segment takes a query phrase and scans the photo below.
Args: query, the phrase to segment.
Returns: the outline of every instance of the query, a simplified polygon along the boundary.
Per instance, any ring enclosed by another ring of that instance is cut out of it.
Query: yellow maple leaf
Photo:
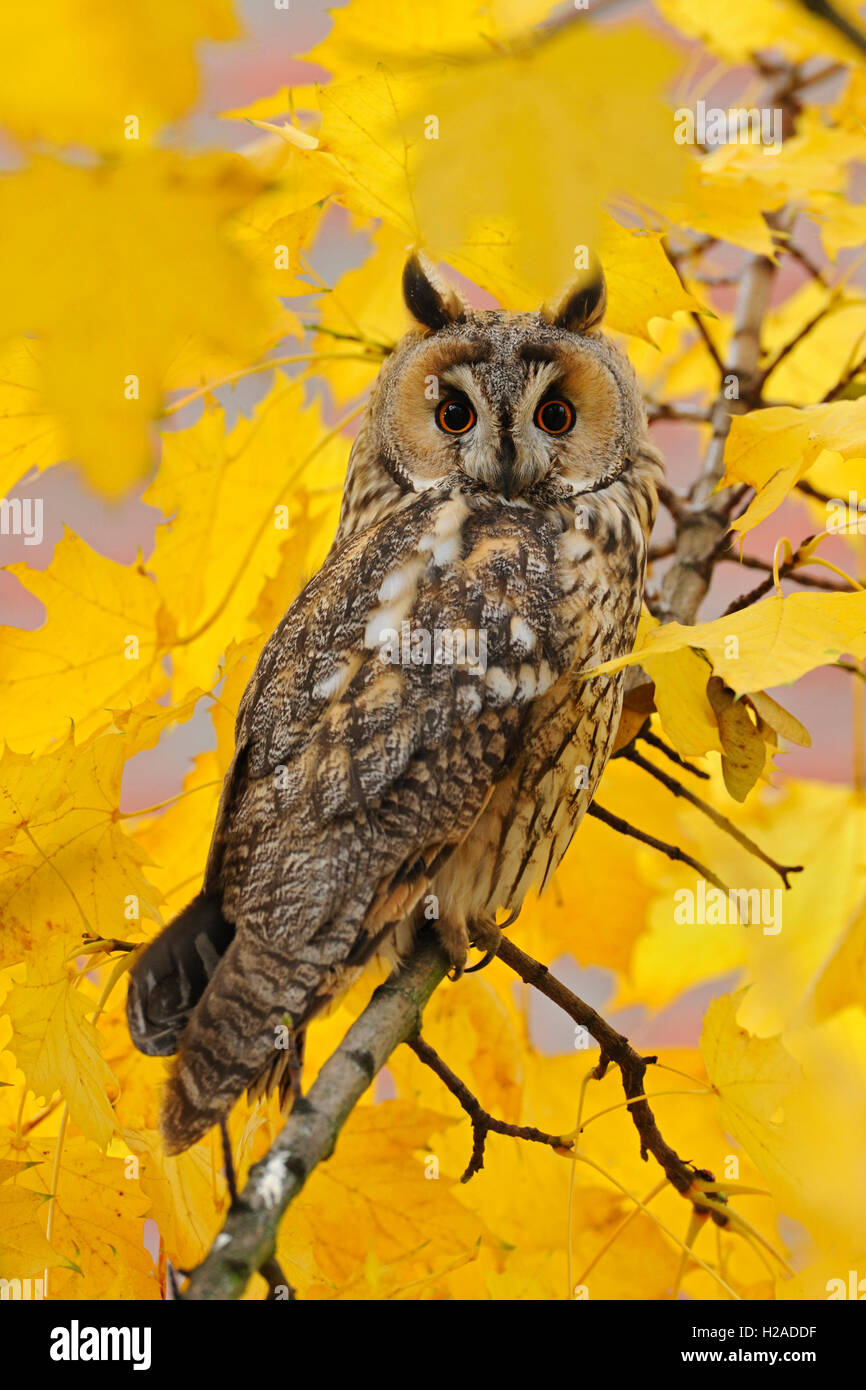
[[[231,642],[251,635],[250,617],[264,582],[277,568],[281,544],[297,525],[293,497],[302,483],[342,482],[350,448],[348,440],[324,431],[317,408],[304,406],[304,383],[279,378],[251,420],[242,419],[226,434],[223,409],[208,407],[195,427],[165,437],[161,469],[144,498],[168,518],[158,529],[155,548],[147,564],[177,632],[173,655],[174,679],[179,695],[193,686],[210,687],[220,658]]]
[[[105,558],[68,530],[56,548],[51,566],[44,572],[19,563],[8,567],[47,608],[46,624],[34,631],[9,627],[0,630],[0,654],[5,676],[0,695],[0,723],[9,746],[29,752],[74,729],[80,738],[111,722],[113,709],[128,707],[144,697],[158,695],[167,683],[160,665],[170,633],[155,583],[140,564],[132,568]],[[87,642],[82,643],[78,624],[87,625]]]
[[[328,1164],[316,1169],[293,1208],[308,1225],[322,1278],[339,1287],[367,1266],[371,1248],[383,1264],[403,1260],[403,1277],[408,1281],[472,1249],[485,1230],[481,1222],[459,1202],[451,1190],[455,1179],[442,1173],[438,1181],[428,1179],[418,1151],[436,1159],[427,1146],[434,1132],[451,1127],[453,1121],[434,1111],[423,1110],[407,1101],[391,1101],[356,1109],[342,1132],[338,1149]],[[293,1239],[285,1224],[278,1245],[278,1259],[286,1249],[294,1264]]]
[[[168,1257],[177,1268],[193,1268],[201,1261],[209,1248],[221,1220],[221,1209],[215,1200],[214,1171],[209,1147],[198,1145],[178,1157],[166,1158],[161,1139],[156,1130],[126,1131],[126,1143],[140,1160],[140,1188],[149,1205],[149,1217],[157,1223]]]
[[[781,1149],[778,1114],[800,1076],[800,1069],[795,1059],[787,1053],[779,1036],[760,1038],[750,1033],[737,1022],[737,1015],[744,996],[744,991],[714,999],[705,1013],[701,1039],[701,1049],[709,1079],[720,1099],[722,1123],[742,1145],[763,1171],[771,1156],[776,1163]]]
[[[64,1259],[52,1249],[45,1237],[45,1200],[43,1196],[12,1183],[5,1183],[0,1189],[0,1275],[5,1279],[29,1279],[33,1276],[41,1276],[46,1269],[62,1263]]]
[[[656,0],[657,8],[666,20],[690,37],[699,39],[722,57],[734,63],[749,62],[761,50],[776,51],[793,62],[805,60],[818,53],[847,62],[855,61],[856,50],[837,30],[794,0],[733,0],[722,9],[709,7],[696,0]],[[856,27],[858,7],[855,0],[842,0],[834,7]]]
[[[18,339],[0,345],[0,496],[5,495],[32,467],[41,470],[53,465],[63,458],[62,432],[58,420],[51,415],[41,396],[41,346],[33,339]]]
[[[63,424],[64,453],[80,461],[91,481],[108,495],[118,496],[147,471],[153,458],[149,425],[157,415],[179,353],[194,339],[205,358],[236,367],[257,356],[267,338],[270,312],[252,266],[232,242],[224,224],[261,190],[261,178],[239,156],[209,155],[190,160],[163,150],[145,152],[104,167],[75,167],[41,157],[29,167],[0,177],[0,257],[15,275],[7,275],[0,307],[0,338],[36,333],[42,341],[40,387],[45,408]],[[63,207],[65,234],[59,243],[45,208]]]
[[[685,160],[671,138],[671,116],[660,96],[673,74],[674,54],[665,44],[630,26],[610,30],[572,23],[536,47],[474,69],[446,74],[410,117],[404,114],[402,130],[409,154],[418,157],[413,197],[423,238],[501,299],[507,307],[520,308],[556,294],[575,278],[576,254],[581,246],[600,252],[600,212],[610,199],[624,195],[637,202],[665,190],[675,196],[685,176]],[[463,243],[473,243],[480,271],[469,270],[451,250],[463,250]],[[425,113],[436,113],[438,139],[425,139]],[[509,280],[523,290],[504,295]],[[651,179],[645,156],[653,148]],[[491,276],[499,261],[501,268],[498,285]],[[509,91],[509,102],[502,104],[502,90]]]
[[[98,1033],[90,1019],[95,1007],[94,1000],[75,988],[72,969],[63,961],[69,943],[61,938],[49,946],[43,945],[38,957],[30,957],[25,982],[13,985],[2,1006],[13,1022],[14,1033],[14,1055],[31,1088],[48,1101],[58,1090],[66,1100],[72,1120],[84,1134],[105,1149],[114,1131],[115,1118],[107,1092],[116,1092],[116,1080],[101,1054]]]
[[[382,62],[395,72],[441,64],[443,57],[465,61],[490,57],[491,41],[498,43],[530,34],[532,26],[544,19],[553,7],[552,0],[487,0],[466,5],[465,0],[418,0],[410,6],[383,7],[377,0],[354,0],[350,6],[331,12],[333,28],[327,37],[307,57],[330,71],[334,81],[341,81]]]
[[[832,957],[827,963],[815,985],[815,1007],[817,1018],[821,1020],[853,1004],[860,1004],[866,997],[866,902],[863,902],[848,925]]]
[[[201,39],[226,40],[238,34],[230,0],[192,0],[167,12],[158,0],[144,0],[134,12],[101,0],[48,0],[44,6],[5,5],[0,16],[0,54],[3,60],[0,87],[0,123],[24,141],[43,139],[59,144],[117,148],[130,139],[152,140],[160,126],[182,114],[195,100],[199,86],[194,47]],[[138,124],[129,126],[131,112]]]
[[[608,292],[608,307],[605,317],[605,328],[653,341],[647,327],[651,319],[668,319],[678,312],[700,311],[703,307],[700,301],[685,289],[664,250],[662,235],[657,233],[623,228],[612,218],[602,217],[598,251],[603,266]]]
[[[690,646],[658,658],[653,663],[653,677],[655,689],[655,705],[665,732],[679,752],[686,757],[700,756],[712,751],[722,751],[718,722],[707,695],[707,682],[711,671],[705,659]]]
[[[753,177],[745,176],[735,169],[709,177],[700,163],[696,161],[689,166],[685,198],[679,201],[672,199],[664,203],[651,199],[652,205],[677,227],[687,227],[704,236],[710,236],[775,260],[779,251],[765,215],[779,208],[785,200],[785,190],[770,188]]]
[[[822,402],[851,365],[851,353],[866,335],[866,301],[854,290],[830,291],[813,280],[765,317],[762,339],[765,355],[770,363],[789,342],[796,343],[766,379],[766,396],[771,399],[779,399],[800,405],[810,405]],[[823,312],[824,317],[814,324],[817,316]]]
[[[805,1224],[822,1248],[834,1246],[846,1253],[862,1248],[866,1237],[866,1206],[859,1177],[866,1134],[863,1075],[866,1056],[866,1019],[861,1008],[849,1009],[822,1025],[785,1037],[758,1037],[736,1022],[743,993],[714,1001],[707,1013],[701,1043],[710,1079],[719,1094],[722,1122],[752,1156],[785,1211]],[[832,1163],[827,1162],[826,1147],[814,1140],[820,1135],[833,1135]]]
[[[774,596],[711,622],[689,626],[673,623],[653,629],[632,653],[592,668],[594,674],[613,671],[638,662],[651,673],[655,657],[688,648],[703,650],[709,656],[714,669],[737,695],[794,681],[817,666],[831,663],[844,654],[866,657],[866,591],[837,594],[796,593],[785,598]]]
[[[125,831],[118,811],[122,771],[127,755],[137,749],[123,735],[108,733],[78,747],[69,739],[53,752],[35,760],[6,750],[0,763],[4,772],[0,792],[0,840],[6,857],[0,887],[3,921],[0,949],[4,961],[16,961],[50,929],[63,937],[69,950],[71,933],[89,932],[107,938],[123,934],[131,922],[143,916],[159,921],[155,894],[142,873],[145,853]]]
[[[827,124],[822,107],[804,109],[798,118],[796,132],[777,147],[742,141],[731,141],[718,146],[703,160],[702,169],[710,177],[717,174],[755,179],[771,190],[774,198],[809,201],[816,189],[822,197],[829,191],[844,192],[848,184],[850,163],[862,157],[862,134],[851,133]]]
[[[725,451],[726,482],[742,482],[759,489],[766,486],[782,467],[806,471],[824,449],[836,451],[846,456],[866,451],[866,399],[811,405],[801,409],[779,406],[734,417]]]
[[[54,1192],[51,1246],[65,1260],[62,1268],[49,1270],[49,1297],[53,1299],[98,1300],[156,1300],[161,1297],[156,1268],[144,1241],[148,1202],[139,1185],[134,1158],[102,1154],[92,1141],[81,1136],[66,1137],[61,1149],[57,1169],[57,1140],[32,1140],[28,1143],[27,1156],[34,1164],[20,1182],[43,1196]]]
[[[342,200],[365,217],[381,217],[410,241],[421,241],[508,306],[522,309],[553,295],[576,278],[577,250],[604,252],[599,211],[608,196],[626,190],[635,199],[650,191],[633,121],[619,139],[611,127],[625,108],[611,98],[611,89],[627,82],[631,101],[641,102],[640,140],[656,135],[652,183],[676,186],[685,168],[669,135],[669,117],[657,96],[672,71],[671,54],[659,43],[629,30],[608,34],[576,24],[534,48],[500,58],[508,72],[486,65],[440,70],[436,74],[391,72],[385,66],[321,90],[322,126],[313,160],[329,159],[343,181]],[[504,112],[490,90],[505,81],[514,89],[514,100]],[[659,277],[671,276],[682,308],[690,304],[670,267],[655,263]],[[643,291],[661,305],[669,297],[652,290],[651,277],[641,277]],[[589,87],[570,81],[576,64],[593,78]],[[576,170],[572,128],[584,131]],[[488,131],[494,110],[497,124],[495,140]],[[519,183],[512,178],[516,163],[523,172]],[[604,136],[592,134],[604,120]],[[630,250],[642,265],[639,249]]]

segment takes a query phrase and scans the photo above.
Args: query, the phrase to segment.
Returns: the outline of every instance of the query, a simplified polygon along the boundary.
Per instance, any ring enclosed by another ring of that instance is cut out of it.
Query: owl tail
[[[285,1000],[290,992],[285,951],[277,952],[245,931],[236,936],[223,956],[180,1041],[179,1055],[165,1093],[159,1122],[167,1153],[176,1154],[191,1146],[230,1111],[245,1089],[254,1088],[264,1074],[277,1078],[291,1060]]]

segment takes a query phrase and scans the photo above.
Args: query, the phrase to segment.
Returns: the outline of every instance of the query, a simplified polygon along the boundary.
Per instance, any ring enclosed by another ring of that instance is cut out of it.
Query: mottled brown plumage
[[[274,1045],[287,1014],[296,1031],[345,988],[374,953],[400,956],[419,921],[433,916],[458,971],[470,945],[495,946],[497,909],[515,917],[530,886],[545,885],[589,804],[616,734],[622,693],[620,676],[582,678],[582,672],[629,649],[634,641],[660,469],[630,365],[596,327],[603,311],[603,281],[577,291],[555,314],[472,312],[414,256],[404,278],[407,305],[420,320],[383,366],[351,456],[337,537],[322,568],[294,603],[265,647],[239,709],[235,757],[225,783],[202,894],[145,952],[133,968],[128,1010],[133,1039],[147,1052],[179,1054],[163,1106],[162,1127],[169,1151],[185,1149],[227,1112],[246,1087],[256,1092],[284,1077],[286,1053]]]

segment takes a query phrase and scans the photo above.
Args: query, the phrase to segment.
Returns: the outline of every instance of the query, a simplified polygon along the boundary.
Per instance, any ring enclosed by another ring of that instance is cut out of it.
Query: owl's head
[[[555,309],[523,313],[473,310],[441,280],[419,254],[411,255],[403,275],[404,299],[417,327],[406,334],[382,367],[355,450],[346,489],[341,533],[366,525],[404,497],[460,477],[509,501],[596,492],[612,483],[628,466],[647,434],[644,410],[630,363],[599,330],[605,307],[605,285],[602,273],[568,293]]]

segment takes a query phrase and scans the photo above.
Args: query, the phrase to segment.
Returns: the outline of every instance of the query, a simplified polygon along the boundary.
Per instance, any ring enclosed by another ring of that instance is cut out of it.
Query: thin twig
[[[866,38],[849,19],[826,0],[799,0],[805,10],[822,19],[833,27],[861,53],[866,53]]]
[[[676,796],[685,799],[703,813],[720,829],[730,836],[748,852],[757,857],[780,876],[786,888],[790,888],[787,875],[802,871],[803,866],[789,866],[781,865],[765,852],[726,817],[709,804],[691,792],[682,784],[646,759],[632,746],[625,750],[624,756],[657,780]]]
[[[650,423],[658,421],[668,421],[688,423],[708,423],[710,418],[705,408],[687,403],[670,403],[666,402],[646,401],[647,416]]]
[[[787,567],[783,566],[780,570],[780,577],[788,578],[792,581],[801,585],[831,592],[849,592],[848,586],[832,581],[806,575],[798,570],[788,573],[782,573]],[[733,554],[729,556],[721,556],[723,560],[727,559],[744,567],[763,571],[769,573],[773,572],[772,563],[756,557],[743,555],[741,558]]]
[[[692,868],[715,887],[728,894],[729,888],[713,872],[678,847],[658,839],[638,829],[623,819],[603,809],[594,801],[589,807],[587,813],[601,820],[611,828],[622,834],[636,839],[645,844],[656,849],[674,861],[683,863]]]
[[[832,402],[841,396],[855,378],[866,369],[866,356],[859,359],[822,398],[822,403]]]
[[[701,315],[693,311],[691,315],[692,320],[698,330],[703,342],[713,361],[720,376],[724,377],[726,370],[718,350],[710,337]],[[710,417],[704,414],[703,418],[707,421]]]
[[[841,593],[851,593],[850,587],[833,581],[829,581],[802,574],[797,567],[799,549],[789,561],[778,568],[778,579],[788,579],[804,587],[813,588],[817,590]],[[750,606],[775,588],[775,576],[770,565],[765,566],[770,572],[766,579],[745,594],[730,603],[722,616],[728,616]],[[765,568],[763,562],[751,562],[750,568]]]
[[[699,768],[685,759],[673,748],[668,745],[648,729],[644,729],[638,733],[637,737],[659,751],[671,761],[696,777],[705,780],[710,780],[710,775],[706,770]]]
[[[833,499],[827,494],[820,491],[805,479],[800,479],[795,485],[797,490],[812,498],[825,504],[829,504]]]
[[[821,269],[798,244],[789,239],[784,242],[782,249],[786,252],[802,266],[812,278],[823,286],[827,288],[827,281],[824,273]]]
[[[470,1118],[473,1132],[473,1148],[469,1163],[461,1178],[461,1183],[466,1183],[483,1168],[486,1137],[489,1132],[546,1145],[558,1150],[572,1148],[572,1141],[559,1136],[549,1134],[532,1127],[514,1125],[497,1119],[484,1109],[469,1089],[427,1042],[419,1036],[407,1043],[424,1064],[430,1068],[442,1081]]]
[[[827,316],[831,312],[838,307],[836,299],[832,299],[823,306],[802,326],[798,332],[781,347],[774,358],[760,370],[758,381],[761,388],[772,374],[790,354]]]
[[[226,1120],[223,1116],[218,1123],[222,1142],[225,1177],[231,1206],[238,1200],[238,1191],[230,1138]]]

